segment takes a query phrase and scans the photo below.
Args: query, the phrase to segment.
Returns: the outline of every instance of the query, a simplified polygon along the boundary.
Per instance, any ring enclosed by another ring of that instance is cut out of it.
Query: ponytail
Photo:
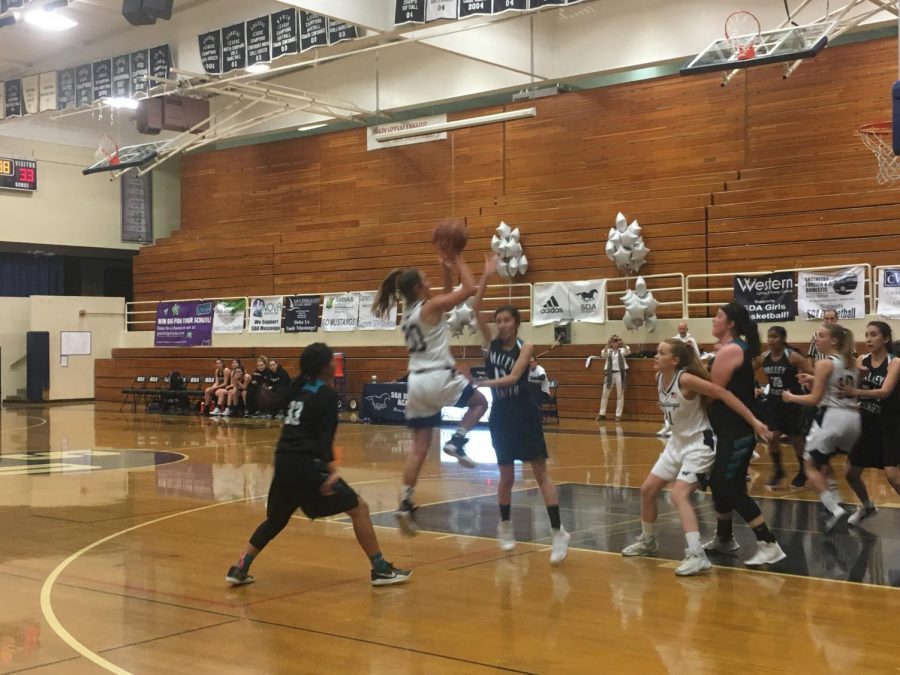
[[[854,364],[853,356],[854,346],[854,337],[852,331],[838,324],[829,324],[824,327],[828,330],[831,337],[837,341],[836,347],[838,354],[841,358],[846,368],[852,368]]]
[[[711,379],[709,372],[697,356],[693,348],[683,341],[675,338],[670,338],[662,341],[669,346],[672,355],[678,362],[678,368],[684,370],[690,374],[707,381]],[[710,402],[708,398],[700,396],[704,407],[708,407]]]
[[[730,302],[720,308],[726,316],[733,324],[733,331],[736,337],[742,337],[748,345],[748,352],[751,358],[754,358],[760,354],[760,338],[757,324],[751,319],[749,313],[745,307],[735,302]]]
[[[398,295],[402,295],[405,302],[410,305],[417,300],[417,288],[423,281],[417,268],[397,268],[392,271],[384,278],[378,291],[372,307],[373,315],[383,319],[397,303]]]

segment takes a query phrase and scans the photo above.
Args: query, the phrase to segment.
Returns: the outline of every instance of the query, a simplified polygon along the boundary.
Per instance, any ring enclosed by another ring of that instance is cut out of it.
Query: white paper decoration
[[[505,222],[501,222],[491,240],[491,249],[497,256],[497,272],[501,277],[510,279],[518,274],[523,275],[527,272],[528,262],[520,241],[521,235],[519,228],[512,229]]]
[[[645,262],[649,251],[645,245],[641,234],[642,230],[636,219],[629,225],[625,216],[620,211],[616,217],[615,226],[609,230],[605,251],[607,256],[622,273],[636,273]]]
[[[634,290],[628,290],[621,299],[625,309],[624,323],[628,330],[635,330],[642,325],[646,326],[649,332],[654,332],[656,328],[656,310],[659,304],[647,287],[643,278],[638,276]]]

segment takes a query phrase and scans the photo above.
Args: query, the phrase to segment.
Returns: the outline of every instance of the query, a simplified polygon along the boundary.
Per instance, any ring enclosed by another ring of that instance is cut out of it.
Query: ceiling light
[[[108,97],[103,99],[104,104],[110,107],[118,109],[129,109],[136,110],[139,106],[139,101],[125,97]]]
[[[252,74],[261,74],[269,71],[271,66],[269,64],[260,62],[261,63],[255,63],[248,66],[245,69],[246,72]]]
[[[303,132],[305,131],[309,131],[327,126],[327,123],[323,122],[321,123],[317,123],[304,126],[298,128],[297,131]]]
[[[29,11],[24,14],[24,21],[31,25],[44,30],[57,31],[61,31],[70,29],[78,25],[77,22],[56,12],[48,11],[41,9],[35,9]]]

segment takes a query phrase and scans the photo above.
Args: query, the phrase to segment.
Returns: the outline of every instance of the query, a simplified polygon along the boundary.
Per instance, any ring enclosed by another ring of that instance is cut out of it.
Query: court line
[[[71,648],[85,658],[102,668],[117,675],[131,675],[131,673],[107,660],[87,647],[73,636],[62,624],[57,617],[52,606],[51,593],[56,580],[69,565],[83,555],[97,547],[120,536],[144,527],[177,517],[231,504],[249,501],[257,496],[212,504],[182,511],[144,522],[108,535],[80,549],[61,562],[46,578],[42,586],[40,594],[40,602],[41,610],[45,620],[58,637]]]
[[[17,429],[13,429],[9,432],[12,434],[17,433],[42,426],[48,423],[47,419],[29,415],[25,415],[26,420],[30,419],[34,419],[38,420],[38,424],[28,425]]]

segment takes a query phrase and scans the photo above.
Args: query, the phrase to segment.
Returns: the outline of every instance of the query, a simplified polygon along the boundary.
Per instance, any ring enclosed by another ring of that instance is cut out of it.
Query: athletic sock
[[[758,542],[759,541],[763,541],[769,543],[775,543],[776,539],[767,526],[765,522],[753,528],[752,528]]]
[[[546,507],[550,520],[552,530],[559,530],[561,526],[561,522],[560,515],[559,505],[549,505]]]
[[[390,565],[383,557],[382,553],[380,551],[369,557],[370,558],[372,569],[379,572],[386,571],[390,569]]]
[[[403,485],[401,488],[401,500],[413,504],[413,498],[415,487],[411,486]]]
[[[829,490],[825,490],[819,493],[820,500],[825,507],[834,515],[841,514],[842,510],[834,494]]]
[[[458,436],[466,437],[469,431],[465,428],[461,426],[458,426],[455,432],[455,435],[460,435]]]
[[[641,523],[642,527],[642,533],[645,538],[651,538],[655,537],[655,521],[654,523],[642,521]]]
[[[248,571],[255,557],[255,555],[248,552],[244,552],[240,557],[238,561],[237,566],[241,568],[244,572]]]
[[[688,549],[692,551],[697,550],[701,548],[701,544],[700,535],[699,531],[694,531],[690,532],[686,532],[685,537]]]
[[[499,504],[499,506],[501,517],[501,521],[509,521],[511,516],[511,504]]]
[[[733,538],[733,522],[731,518],[723,520],[721,519],[717,519],[716,531],[716,535],[719,540],[723,542]]]

